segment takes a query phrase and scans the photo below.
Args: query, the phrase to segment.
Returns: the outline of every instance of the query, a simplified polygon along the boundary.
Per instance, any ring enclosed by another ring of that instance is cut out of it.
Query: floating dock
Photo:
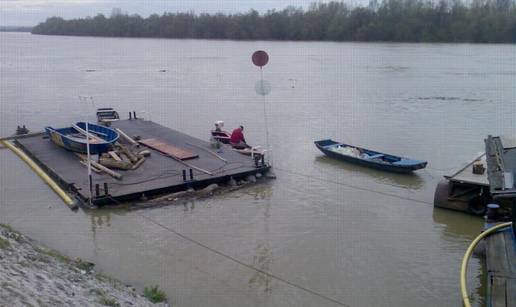
[[[459,211],[475,215],[482,216],[486,213],[487,205],[492,202],[494,197],[491,188],[488,171],[481,173],[477,173],[473,172],[474,163],[479,163],[489,170],[488,166],[489,162],[485,153],[479,153],[474,159],[449,175],[445,175],[443,180],[437,185],[434,196],[434,206],[437,207]],[[516,139],[511,137],[503,137],[496,137],[503,146],[504,151],[503,156],[505,160],[511,160],[516,159]],[[499,203],[504,209],[510,208],[512,206],[504,201]]]
[[[475,238],[468,248],[464,256],[461,267],[461,292],[464,306],[472,307],[467,288],[467,266],[474,249],[481,240],[485,239],[485,256],[487,272],[487,287],[485,305],[489,307],[509,307],[516,306],[516,230],[514,226],[516,222],[516,187],[515,183],[516,165],[516,147],[505,144],[500,137],[488,136],[485,140],[485,154],[478,160],[487,165],[487,170],[481,180],[463,182],[482,187],[482,193],[486,193],[490,202],[485,213],[486,224],[484,232]],[[467,181],[472,175],[468,172],[463,178]],[[448,180],[460,177],[460,171]],[[484,176],[487,180],[487,187],[484,181]],[[504,209],[500,204],[506,204]],[[503,210],[511,206],[510,210]],[[457,182],[449,181],[455,184]]]
[[[516,230],[514,227],[516,220],[516,187],[515,183],[516,165],[516,148],[513,146],[507,146],[500,137],[488,136],[485,141],[486,149],[487,176],[489,181],[490,193],[494,202],[500,204],[504,201],[508,204],[512,205],[511,215],[512,227],[506,228],[493,234],[486,239],[486,263],[488,275],[487,295],[486,304],[489,307],[503,307],[516,306],[516,239],[515,241]],[[509,215],[504,217],[509,220]],[[487,216],[489,219],[489,211]]]
[[[489,185],[487,173],[477,174],[473,173],[473,164],[480,163],[486,167],[486,154],[480,154],[470,162],[456,171],[449,175],[444,176],[444,180],[441,181],[436,188],[434,196],[434,206],[437,207],[459,211],[481,216],[485,213],[488,204],[490,199],[489,192]]]
[[[118,171],[122,176],[121,180],[116,179],[105,173],[92,173],[93,204],[98,205],[125,201],[145,199],[154,195],[185,190],[189,188],[201,188],[213,183],[224,183],[233,178],[237,180],[258,173],[266,173],[271,167],[263,161],[256,161],[250,157],[241,154],[228,147],[224,147],[216,152],[207,142],[150,121],[139,119],[113,121],[110,127],[120,129],[130,136],[139,136],[142,140],[149,139],[155,139],[175,147],[195,153],[196,157],[183,162],[166,155],[157,150],[141,145],[142,150],[149,150],[151,154],[140,167],[134,170]],[[88,203],[89,197],[89,182],[86,168],[80,161],[76,154],[58,147],[45,135],[37,135],[15,139],[15,144],[29,156],[53,179],[65,190],[73,194],[83,203]]]

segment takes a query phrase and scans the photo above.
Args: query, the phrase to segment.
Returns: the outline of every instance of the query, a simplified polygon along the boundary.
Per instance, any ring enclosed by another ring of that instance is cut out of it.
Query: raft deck
[[[485,186],[489,186],[489,180],[488,182],[487,171],[482,174],[473,174],[473,164],[477,161],[481,161],[484,166],[486,166],[486,158],[485,153],[480,154],[470,162],[466,165],[461,168],[450,175],[444,177],[451,181],[462,183]]]
[[[216,153],[220,158],[213,154],[215,150],[207,142],[150,121],[138,120],[123,120],[112,122],[111,127],[120,129],[130,136],[138,136],[142,139],[158,139],[179,148],[183,148],[198,155],[196,159],[183,161],[194,167],[190,168],[184,164],[153,149],[140,145],[142,150],[148,150],[152,153],[138,169],[126,171],[116,170],[123,176],[122,180],[118,180],[105,173],[93,173],[93,204],[101,204],[140,199],[154,195],[184,190],[190,188],[198,188],[206,186],[212,183],[224,183],[232,177],[236,179],[268,171],[270,167],[267,163],[257,165],[251,157],[243,155],[227,147]],[[59,147],[52,142],[47,136],[38,135],[17,139],[16,144],[25,152],[65,189],[75,194],[81,202],[86,203],[89,197],[89,185],[86,167],[80,163],[76,154]],[[193,180],[190,180],[190,169],[192,169]],[[183,170],[186,171],[187,181],[183,176]],[[105,183],[108,189],[104,190]]]
[[[480,161],[487,169],[487,164],[485,152],[477,154],[475,158],[450,174],[443,177],[450,181],[469,184],[474,185],[490,187],[487,171],[482,174],[473,174],[473,162]],[[516,147],[516,138],[509,136],[500,136],[499,138],[503,143],[505,149],[512,149]]]

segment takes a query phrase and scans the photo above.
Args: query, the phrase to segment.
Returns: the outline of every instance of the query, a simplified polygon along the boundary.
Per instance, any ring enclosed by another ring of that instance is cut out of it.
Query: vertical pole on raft
[[[94,97],[79,96],[79,101],[81,102],[85,102],[86,104],[85,124],[86,138],[87,163],[88,186],[88,190],[89,196],[88,203],[90,207],[92,206],[93,184],[92,177],[91,160],[90,145],[89,130],[88,113],[89,111],[88,104],[89,106],[88,99],[89,98],[91,104],[94,105],[93,98]]]
[[[267,152],[271,153],[270,152],[269,143],[269,137],[268,120],[267,116],[266,99],[265,95],[262,95],[263,99],[263,100],[264,122],[266,134],[266,146]],[[263,76],[263,68],[261,65],[260,70],[261,82],[262,92],[263,93],[265,93],[264,83]]]
[[[90,147],[89,132],[89,124],[87,119],[85,124],[86,128],[86,140],[87,152],[87,156],[88,164],[87,162],[88,169],[88,173],[89,193],[89,201],[90,208],[92,205],[92,187],[93,183],[92,180],[91,161]]]
[[[516,198],[513,198],[512,201],[512,206],[511,210],[512,216],[512,230],[514,235],[516,236],[516,203]]]
[[[263,97],[263,101],[264,121],[266,137],[266,148],[269,158],[269,163],[272,163],[270,148],[268,123],[267,112],[266,100],[265,96],[269,94],[271,90],[271,87],[269,83],[263,79],[263,67],[268,63],[269,59],[268,53],[262,50],[258,50],[253,53],[251,58],[254,65],[260,67],[260,79],[255,87],[256,92]]]

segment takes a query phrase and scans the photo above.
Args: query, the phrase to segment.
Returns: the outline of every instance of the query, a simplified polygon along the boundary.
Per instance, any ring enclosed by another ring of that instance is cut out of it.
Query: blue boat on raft
[[[381,170],[402,173],[406,173],[425,168],[427,164],[427,161],[416,160],[378,152],[363,148],[342,143],[336,142],[330,139],[315,141],[316,147],[326,155],[332,158]]]
[[[80,153],[87,153],[86,124],[85,122],[78,122],[78,123],[69,127],[55,129],[51,127],[46,127],[45,129],[51,139],[55,144],[68,150]],[[119,138],[119,133],[111,128],[91,123],[88,124],[90,154],[100,154],[109,151],[112,146]]]

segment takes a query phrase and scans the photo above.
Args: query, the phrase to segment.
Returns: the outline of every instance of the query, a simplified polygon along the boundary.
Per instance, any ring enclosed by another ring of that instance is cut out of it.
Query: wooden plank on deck
[[[493,307],[507,307],[506,292],[507,294],[506,279],[504,278],[493,277],[492,281],[491,290],[491,302],[490,306]]]
[[[487,166],[485,153],[480,154],[470,162],[456,171],[451,175],[444,177],[452,181],[474,184],[476,185],[489,186],[488,178],[487,175],[487,171],[482,174],[473,174],[473,163],[477,161],[481,161],[486,168]]]
[[[515,278],[511,278],[506,281],[506,286],[507,302],[507,306],[516,306],[516,280]]]
[[[508,271],[514,279],[515,277],[516,279],[516,247],[514,243],[514,237],[512,231],[504,231],[504,237],[506,244],[505,249],[506,247],[506,253],[508,261]]]
[[[490,236],[487,242],[486,259],[487,257],[487,267],[490,272],[499,273],[504,273],[509,271],[510,269],[509,263],[506,251],[506,243],[505,239],[504,232],[499,232]]]
[[[494,276],[492,280],[491,289],[491,295],[488,299],[488,304],[490,299],[490,304],[486,305],[493,307],[511,307],[516,306],[516,279],[512,278],[499,277]]]
[[[184,160],[196,158],[198,157],[198,154],[195,154],[187,150],[173,146],[158,139],[152,138],[148,139],[145,139],[138,142],[148,147],[158,151],[164,154],[169,155],[175,157],[180,160]]]
[[[514,237],[511,228],[498,232],[488,237],[486,247],[486,254],[487,268],[490,277],[488,286],[490,295],[487,299],[487,306],[496,307],[503,307],[516,306],[516,255]]]

